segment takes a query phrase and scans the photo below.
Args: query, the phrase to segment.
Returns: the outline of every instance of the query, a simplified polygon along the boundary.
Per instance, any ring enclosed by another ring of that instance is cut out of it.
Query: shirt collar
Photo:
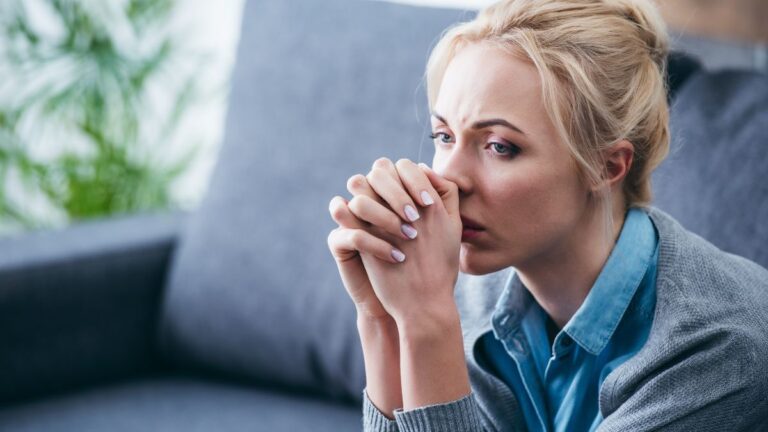
[[[622,318],[650,265],[656,246],[657,240],[654,227],[648,215],[641,209],[633,208],[628,211],[619,237],[607,261],[585,300],[563,330],[590,354],[597,355],[605,348]],[[496,304],[491,321],[494,332],[498,338],[506,337],[510,332],[520,330],[520,323],[534,300],[519,278],[516,272],[512,272],[507,282],[506,287]]]
[[[511,332],[516,331],[520,329],[520,322],[526,314],[531,304],[535,301],[518,276],[517,271],[513,271],[509,276],[504,290],[498,299],[491,318],[492,329],[495,335],[498,339],[503,339]]]
[[[597,355],[605,348],[621,320],[650,265],[656,248],[657,241],[654,227],[648,215],[640,209],[632,208],[627,213],[621,233],[607,261],[584,302],[565,326],[563,330],[592,355]]]

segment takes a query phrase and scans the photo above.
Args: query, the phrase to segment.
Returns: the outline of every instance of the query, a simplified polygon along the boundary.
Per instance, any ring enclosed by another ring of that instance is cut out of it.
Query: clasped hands
[[[380,320],[392,318],[397,323],[425,317],[439,317],[444,312],[455,313],[454,287],[458,274],[462,225],[459,212],[458,188],[425,165],[402,159],[394,163],[385,157],[375,161],[368,175],[355,174],[347,181],[347,189],[354,197],[348,201],[339,195],[332,199],[329,208],[332,218],[339,226],[331,232],[328,238],[328,245],[335,259],[344,285],[357,308],[358,316],[367,319]]]
[[[336,261],[344,286],[357,307],[358,313],[367,318],[378,319],[392,317],[397,322],[428,314],[438,315],[446,308],[455,307],[453,292],[458,274],[462,227],[459,212],[458,187],[423,164],[418,165],[404,158],[395,163],[383,157],[375,161],[368,175],[357,174],[348,179],[347,188],[354,197],[348,201],[338,195],[332,199],[329,208],[332,218],[339,226],[328,235],[328,245]]]

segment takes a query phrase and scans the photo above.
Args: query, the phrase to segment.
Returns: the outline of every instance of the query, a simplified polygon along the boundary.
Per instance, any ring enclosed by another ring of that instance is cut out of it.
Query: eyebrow
[[[509,122],[503,119],[497,118],[491,119],[478,121],[474,123],[471,127],[473,129],[481,129],[492,126],[498,125],[506,127],[515,131],[523,135],[527,135],[521,129]],[[447,125],[449,123],[442,116],[438,114],[433,112],[431,115]]]

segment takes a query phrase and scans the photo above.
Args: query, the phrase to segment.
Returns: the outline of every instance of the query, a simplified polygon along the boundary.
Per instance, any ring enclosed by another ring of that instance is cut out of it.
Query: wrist
[[[426,314],[420,318],[398,323],[400,354],[401,382],[404,409],[409,409],[457,400],[471,392],[465,356],[464,343],[458,311],[455,307],[432,314]]]
[[[375,333],[373,334],[393,333],[397,334],[397,327],[396,322],[390,315],[378,316],[373,316],[363,313],[358,312],[357,317],[357,326],[358,330],[361,334],[368,334]]]
[[[361,341],[365,365],[366,385],[366,393],[371,403],[389,419],[394,419],[394,410],[403,406],[401,385],[399,340],[397,326],[391,316],[373,318],[364,314],[358,314],[357,325]]]
[[[454,301],[449,303],[443,303],[430,309],[424,308],[418,310],[414,313],[401,315],[396,318],[397,327],[401,344],[403,343],[416,344],[425,343],[435,339],[444,338],[447,333],[453,333],[462,334],[460,316]]]

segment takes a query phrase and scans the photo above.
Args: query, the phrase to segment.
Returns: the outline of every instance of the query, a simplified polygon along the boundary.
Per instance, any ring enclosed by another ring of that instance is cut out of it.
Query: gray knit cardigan
[[[607,376],[599,391],[599,408],[604,419],[598,430],[603,432],[650,431],[768,431],[768,271],[754,262],[722,251],[700,237],[686,230],[670,216],[655,208],[647,208],[648,212],[658,231],[660,244],[656,285],[657,301],[650,337],[638,353]],[[395,413],[395,420],[389,420],[373,406],[364,390],[363,429],[370,432],[460,431],[526,431],[521,409],[511,390],[498,378],[479,365],[474,349],[481,335],[490,330],[490,316],[512,270],[508,269],[483,276],[459,275],[455,295],[461,318],[465,352],[472,390],[471,394],[458,400]]]

